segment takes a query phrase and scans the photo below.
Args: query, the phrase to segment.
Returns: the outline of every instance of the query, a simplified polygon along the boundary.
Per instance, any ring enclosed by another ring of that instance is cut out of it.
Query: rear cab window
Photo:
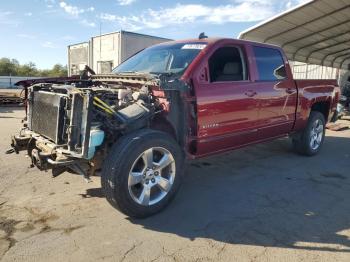
[[[286,73],[284,61],[281,52],[277,49],[267,47],[253,46],[256,63],[258,74],[258,81],[279,81],[287,78]]]

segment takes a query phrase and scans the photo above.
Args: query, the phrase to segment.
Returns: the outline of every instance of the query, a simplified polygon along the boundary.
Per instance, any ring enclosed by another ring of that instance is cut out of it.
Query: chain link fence
[[[0,89],[19,88],[15,86],[15,82],[16,83],[23,80],[37,79],[41,77],[29,77],[11,76],[0,76]]]

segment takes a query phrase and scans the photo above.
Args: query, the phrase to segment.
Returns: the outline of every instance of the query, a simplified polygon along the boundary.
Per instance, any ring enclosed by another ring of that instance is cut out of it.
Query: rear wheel
[[[330,122],[335,122],[339,119],[341,119],[341,116],[340,116],[338,111],[336,111],[332,117]]]
[[[162,210],[171,201],[179,187],[183,176],[183,155],[179,147],[173,138],[164,133],[151,130],[142,130],[126,136],[120,139],[113,148],[104,165],[102,172],[101,182],[107,199],[113,206],[127,215],[133,217],[146,217],[154,214]]]
[[[322,113],[316,111],[312,111],[309,118],[308,123],[306,127],[303,131],[298,138],[293,138],[293,145],[295,150],[299,153],[305,155],[311,156],[317,154],[320,150],[323,144],[324,139],[325,135],[325,119]]]

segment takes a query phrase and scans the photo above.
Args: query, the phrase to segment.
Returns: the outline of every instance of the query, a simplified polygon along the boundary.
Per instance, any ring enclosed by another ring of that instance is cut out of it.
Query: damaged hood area
[[[148,74],[134,73],[126,74],[92,75],[83,79],[70,78],[46,79],[36,80],[35,84],[28,87],[26,103],[27,114],[24,131],[20,140],[16,139],[12,143],[16,151],[21,151],[21,145],[31,142],[34,146],[32,157],[33,164],[42,169],[48,168],[43,163],[52,165],[66,159],[74,158],[90,160],[94,158],[96,150],[128,133],[140,129],[149,127],[156,116],[168,114],[172,99],[172,90],[177,90],[179,94],[183,90],[187,90],[188,86],[173,74]]]
[[[179,78],[179,75],[175,74],[170,74],[166,73],[160,74],[156,74],[140,73],[132,72],[134,73],[111,74],[97,75],[93,75],[89,77],[93,82],[121,84],[125,83],[134,84],[134,86],[141,86],[146,85],[150,87],[154,87],[158,88],[162,90],[169,90],[188,91],[189,88],[187,84]]]
[[[124,73],[122,74],[100,74],[92,75],[91,74],[90,79],[95,82],[108,82],[123,83],[123,82],[139,84],[143,85],[148,84],[153,84],[157,85],[159,80],[157,76],[156,75],[139,73]]]
[[[17,86],[21,86],[27,88],[33,85],[38,84],[60,84],[71,85],[79,87],[83,87],[88,85],[111,84],[121,85],[126,84],[130,84],[136,88],[139,87],[139,88],[145,85],[165,90],[172,90],[187,91],[188,87],[186,83],[180,79],[178,75],[172,74],[156,74],[140,73],[132,72],[134,73],[112,74],[97,74],[86,77],[76,76],[68,77],[46,78],[35,79],[27,80],[23,80],[14,84]]]

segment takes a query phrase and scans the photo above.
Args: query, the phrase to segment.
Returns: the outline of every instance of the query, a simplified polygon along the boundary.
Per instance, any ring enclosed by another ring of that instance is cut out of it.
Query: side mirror
[[[286,78],[287,77],[285,67],[286,66],[282,65],[280,66],[274,70],[274,75],[276,78],[281,80]]]
[[[203,67],[200,72],[199,77],[200,82],[208,82],[208,71],[207,67]]]

